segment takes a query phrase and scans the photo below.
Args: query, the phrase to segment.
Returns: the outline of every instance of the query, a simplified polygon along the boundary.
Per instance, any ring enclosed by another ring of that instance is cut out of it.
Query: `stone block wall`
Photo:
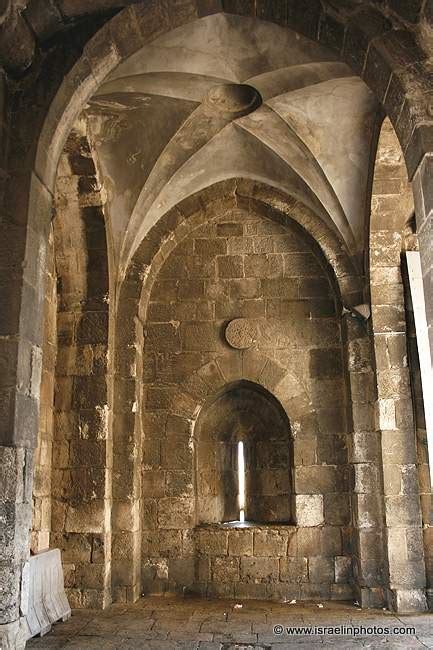
[[[187,588],[193,592],[213,597],[274,599],[279,600],[338,599],[351,599],[354,594],[352,582],[352,562],[349,548],[339,526],[264,526],[238,527],[209,525],[196,528],[194,532],[194,544],[196,559],[191,577],[195,581]]]
[[[353,464],[354,478],[352,501],[352,516],[354,524],[352,543],[354,576],[357,589],[357,598],[362,607],[382,607],[385,602],[384,586],[386,582],[386,553],[383,526],[384,514],[383,510],[382,465],[380,442],[381,436],[375,425],[375,413],[376,397],[374,352],[368,324],[357,316],[346,312],[343,318],[344,339],[346,347],[348,376],[351,399],[351,423],[353,432],[349,452],[349,461]]]
[[[341,587],[335,587],[335,567],[339,562],[351,567],[351,494],[354,473],[348,463],[349,437],[346,416],[346,389],[338,300],[318,251],[298,225],[279,225],[254,209],[245,207],[215,215],[180,242],[166,260],[151,290],[145,326],[142,425],[144,430],[142,476],[142,571],[144,593],[180,589],[196,584],[216,591],[233,590],[235,583],[245,586],[245,595],[259,593],[274,597],[288,585],[289,557],[297,558],[305,585],[297,593],[306,598],[317,589],[321,593],[338,594]],[[262,556],[257,550],[261,535],[266,535],[266,528],[214,531],[216,536],[232,537],[248,547],[248,539],[256,537],[256,550],[248,553],[229,551],[228,540],[224,550],[206,555],[206,545],[197,524],[197,475],[207,472],[205,455],[197,465],[198,438],[194,425],[200,411],[223,387],[242,379],[255,382],[277,396],[290,422],[292,441],[294,527],[271,528],[285,548],[289,535],[295,535],[297,551],[291,556],[286,549],[272,559],[272,543]],[[224,338],[225,327],[234,318],[246,318],[258,331],[253,347],[244,351],[233,349]],[[269,578],[248,573],[247,565],[254,565],[254,558],[266,556],[273,567]],[[209,560],[210,577],[202,580],[197,571]],[[317,572],[322,559],[327,568],[318,588]],[[223,586],[224,567],[230,567],[232,576]],[[332,539],[338,540],[332,552],[323,550]],[[345,580],[340,597],[347,597],[349,580]],[[267,582],[280,588],[266,587]]]

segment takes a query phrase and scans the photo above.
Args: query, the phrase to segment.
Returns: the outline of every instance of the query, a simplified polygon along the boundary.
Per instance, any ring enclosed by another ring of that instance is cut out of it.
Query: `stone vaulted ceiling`
[[[123,269],[144,236],[163,214],[185,197],[220,180],[235,177],[248,177],[265,182],[301,200],[341,235],[351,253],[360,254],[364,247],[364,224],[369,202],[369,171],[379,116],[378,104],[365,84],[325,49],[290,30],[249,18],[217,14],[173,30],[144,47],[120,65],[105,82],[89,103],[87,113],[99,168],[107,193],[107,209],[114,255]]]

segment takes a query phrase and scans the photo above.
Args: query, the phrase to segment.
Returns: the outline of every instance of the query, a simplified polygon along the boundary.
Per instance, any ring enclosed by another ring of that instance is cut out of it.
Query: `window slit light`
[[[245,467],[244,448],[244,444],[241,440],[238,443],[238,489],[239,511],[239,520],[241,523],[245,522]]]

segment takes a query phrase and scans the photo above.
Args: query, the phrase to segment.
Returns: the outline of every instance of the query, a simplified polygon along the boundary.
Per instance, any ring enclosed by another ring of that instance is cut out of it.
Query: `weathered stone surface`
[[[352,562],[350,557],[341,556],[337,556],[335,559],[335,580],[337,583],[342,582],[349,582],[352,576]]]
[[[254,556],[273,557],[284,557],[287,552],[287,541],[286,537],[275,530],[268,531],[254,532]]]
[[[278,580],[279,572],[279,564],[277,558],[257,558],[241,557],[241,573],[242,579],[248,582],[258,583],[263,582],[274,582]]]
[[[300,526],[318,526],[324,522],[323,495],[308,495],[296,495],[296,512],[297,524]]]
[[[224,529],[212,531],[214,530],[198,529],[197,534],[199,538],[199,548],[203,549],[204,552],[209,555],[224,555],[227,553],[228,535],[228,531]]]
[[[240,530],[232,529],[228,531],[228,554],[232,556],[253,556],[253,530]]]
[[[317,493],[321,494],[329,492],[335,492],[337,487],[337,475],[336,468],[331,466],[317,466],[303,467],[295,468],[295,479],[297,491],[301,494],[313,494]]]
[[[233,582],[238,582],[240,575],[240,565],[239,558],[235,557],[226,557],[215,557],[212,562],[212,577],[213,581],[222,583]]]
[[[334,560],[331,558],[327,558],[313,557],[309,559],[308,566],[309,578],[312,583],[329,583],[334,581]]]
[[[286,582],[295,583],[306,582],[308,579],[308,563],[307,558],[285,558],[280,560],[280,579]]]
[[[255,344],[257,335],[256,329],[253,322],[240,318],[230,321],[225,330],[225,337],[230,346],[236,349],[249,349]]]

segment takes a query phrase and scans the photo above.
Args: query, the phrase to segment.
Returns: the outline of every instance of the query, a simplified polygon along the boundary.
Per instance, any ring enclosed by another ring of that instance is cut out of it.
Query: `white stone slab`
[[[60,620],[66,620],[70,617],[71,612],[64,589],[64,581],[60,549],[50,549],[30,557],[29,568],[26,572],[26,597],[27,603],[22,603],[22,611],[25,616],[28,639],[38,634],[43,635],[50,630],[53,623]]]

